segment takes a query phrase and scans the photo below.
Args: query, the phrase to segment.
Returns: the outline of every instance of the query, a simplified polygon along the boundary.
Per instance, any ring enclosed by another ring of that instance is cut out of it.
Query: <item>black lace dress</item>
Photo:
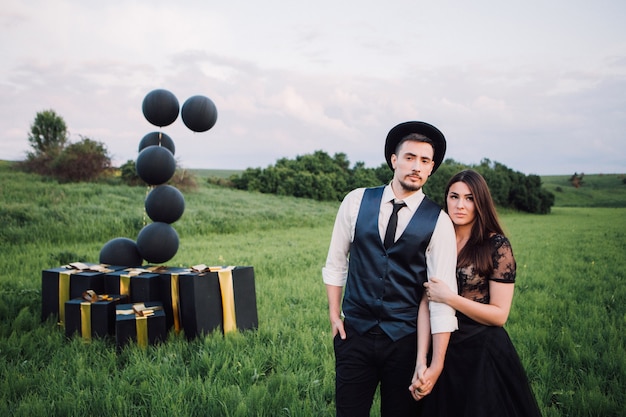
[[[541,415],[526,375],[518,355],[505,329],[501,327],[487,326],[478,323],[458,311],[459,330],[452,333],[446,356],[444,369],[432,393],[423,399],[424,412],[421,416],[460,417],[498,417],[517,416],[532,417]],[[494,272],[489,278],[474,274],[473,267],[457,268],[457,278],[460,295],[481,303],[489,304],[489,280],[506,283],[515,283],[516,265],[511,246],[507,238],[501,235],[494,235],[489,239],[493,245]]]

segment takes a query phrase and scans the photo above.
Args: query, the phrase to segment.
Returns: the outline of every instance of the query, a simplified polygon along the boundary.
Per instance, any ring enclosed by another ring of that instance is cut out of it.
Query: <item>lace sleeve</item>
[[[499,235],[495,235],[490,239],[492,240],[494,249],[493,254],[493,261],[494,269],[492,275],[488,278],[494,281],[506,283],[514,283],[516,276],[516,263],[510,241],[505,236]]]

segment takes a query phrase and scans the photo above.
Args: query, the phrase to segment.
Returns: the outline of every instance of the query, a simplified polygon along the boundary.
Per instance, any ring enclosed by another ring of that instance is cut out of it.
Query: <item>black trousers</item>
[[[413,399],[408,389],[415,369],[417,348],[416,332],[395,342],[384,333],[377,328],[360,336],[348,323],[344,323],[347,337],[343,340],[337,335],[334,340],[336,367],[336,417],[369,417],[376,388],[380,383],[382,417],[420,416],[421,404]]]

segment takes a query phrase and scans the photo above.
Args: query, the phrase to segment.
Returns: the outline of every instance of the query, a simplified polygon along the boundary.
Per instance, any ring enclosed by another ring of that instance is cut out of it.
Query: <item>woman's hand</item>
[[[456,295],[444,282],[435,277],[430,277],[428,282],[424,283],[424,286],[426,290],[426,294],[429,301],[449,304],[450,299]]]
[[[414,399],[418,401],[422,399],[432,391],[433,385],[432,381],[426,376],[428,369],[425,363],[423,364],[417,364],[412,380],[412,384],[409,386],[409,390]]]

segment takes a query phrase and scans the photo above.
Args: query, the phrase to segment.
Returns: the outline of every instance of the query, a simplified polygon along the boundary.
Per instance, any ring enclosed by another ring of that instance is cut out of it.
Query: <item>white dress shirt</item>
[[[350,245],[354,238],[356,222],[365,188],[358,188],[347,194],[340,206],[336,218],[332,235],[326,263],[322,270],[324,284],[343,287],[346,283],[348,272],[348,261]],[[456,277],[456,239],[453,225],[447,214],[441,210],[432,237],[426,251],[427,277],[437,277],[445,282],[454,292],[458,292]],[[431,319],[431,333],[453,332],[458,329],[458,324],[455,314],[455,310],[443,303],[430,302],[429,307]],[[405,199],[406,207],[398,211],[398,220],[395,241],[401,235],[424,198],[422,189]],[[387,185],[384,190],[378,217],[378,226],[382,243],[392,209],[393,203],[396,199],[391,186]]]

